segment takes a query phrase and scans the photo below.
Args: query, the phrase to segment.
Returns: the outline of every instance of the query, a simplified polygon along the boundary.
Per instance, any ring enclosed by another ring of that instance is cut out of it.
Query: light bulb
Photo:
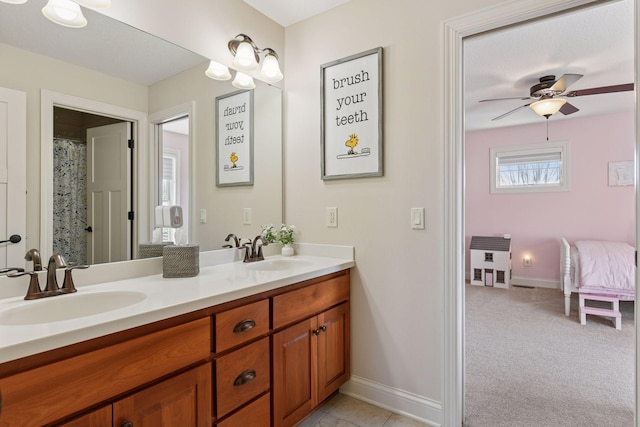
[[[45,17],[53,22],[66,27],[75,28],[81,28],[87,25],[87,21],[83,14],[79,5],[71,0],[49,0],[47,4],[43,7],[42,12]]]

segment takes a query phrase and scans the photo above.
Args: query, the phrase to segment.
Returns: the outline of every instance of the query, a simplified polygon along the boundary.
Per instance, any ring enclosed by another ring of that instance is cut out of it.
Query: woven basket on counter
[[[182,245],[176,246],[171,245],[163,247],[163,278],[178,278],[193,277],[199,275],[199,245]]]
[[[165,242],[161,243],[142,243],[138,245],[138,259],[146,258],[159,257],[163,256],[163,247],[169,245],[173,245],[173,242]]]

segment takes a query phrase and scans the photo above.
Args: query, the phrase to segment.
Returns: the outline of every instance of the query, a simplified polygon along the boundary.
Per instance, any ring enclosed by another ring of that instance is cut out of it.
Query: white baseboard
[[[442,406],[440,402],[433,401],[418,395],[398,389],[387,386],[355,375],[351,375],[351,379],[344,385],[340,389],[340,393],[344,394],[374,405],[388,410],[392,412],[434,427],[440,427],[442,422]]]
[[[545,288],[558,289],[558,290],[562,289],[560,281],[552,280],[540,279],[521,277],[517,277],[513,276],[515,277],[511,277],[511,285],[516,285],[538,287]],[[467,283],[470,281],[470,273],[466,272],[465,276]]]

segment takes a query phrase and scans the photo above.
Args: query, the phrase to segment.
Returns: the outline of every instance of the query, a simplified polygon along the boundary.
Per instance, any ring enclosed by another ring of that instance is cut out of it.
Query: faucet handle
[[[23,299],[28,300],[37,299],[42,297],[43,293],[40,287],[39,282],[38,275],[37,271],[31,271],[27,272],[21,271],[22,272],[11,273],[7,274],[7,277],[13,278],[22,276],[26,275],[30,275],[30,280],[28,290],[26,295]]]
[[[65,272],[64,279],[62,287],[60,289],[60,293],[72,293],[77,291],[73,282],[72,274],[72,270],[77,269],[85,269],[89,268],[89,265],[76,265],[65,268]]]

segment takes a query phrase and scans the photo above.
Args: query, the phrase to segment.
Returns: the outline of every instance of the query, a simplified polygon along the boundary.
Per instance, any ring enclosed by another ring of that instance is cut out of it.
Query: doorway
[[[462,53],[462,44],[463,38],[505,26],[511,25],[569,10],[576,7],[606,3],[588,0],[568,2],[559,0],[546,0],[533,4],[523,1],[500,6],[446,22],[443,27],[444,68],[443,73],[444,100],[445,106],[442,118],[442,126],[445,143],[445,179],[444,282],[451,285],[445,287],[444,302],[444,338],[443,425],[456,426],[463,426],[464,414],[464,315],[465,299],[464,292],[465,276],[464,261],[465,241],[464,218],[464,138],[463,134],[464,96],[462,77],[463,64]],[[636,397],[635,410],[636,414],[638,402]],[[636,203],[638,203],[638,195],[636,190]],[[638,309],[636,304],[636,320],[638,313]],[[638,58],[636,45],[636,64]],[[637,30],[637,18],[634,24]],[[636,132],[636,146],[638,145]],[[638,368],[636,361],[636,373]]]

